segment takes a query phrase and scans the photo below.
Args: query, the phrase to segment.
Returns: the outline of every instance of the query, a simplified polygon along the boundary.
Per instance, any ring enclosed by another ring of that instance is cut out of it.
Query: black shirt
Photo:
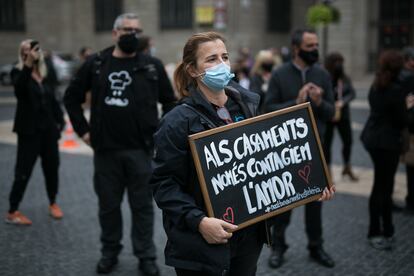
[[[133,87],[132,78],[134,62],[134,58],[119,58],[111,57],[110,62],[109,71],[106,77],[106,88],[102,110],[102,149],[119,149],[142,148],[141,136],[138,124],[135,119],[134,112],[137,107],[135,101],[136,95],[133,94],[141,91],[134,91]]]

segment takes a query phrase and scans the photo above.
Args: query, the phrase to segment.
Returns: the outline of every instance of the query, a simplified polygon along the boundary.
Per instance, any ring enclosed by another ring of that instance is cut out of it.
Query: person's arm
[[[72,79],[68,87],[65,92],[64,99],[64,104],[65,106],[73,127],[75,131],[80,137],[84,137],[85,135],[89,133],[89,125],[84,115],[82,105],[85,101],[86,97],[86,92],[91,89],[91,84],[92,74],[91,70],[93,63],[93,58],[90,58],[85,62]]]
[[[39,53],[38,48],[34,47],[36,48],[30,50],[27,54],[24,55],[24,62],[23,67],[21,70],[14,68],[11,73],[11,77],[15,92],[16,98],[21,99],[27,97],[29,93],[29,85],[33,68],[35,61],[39,59],[40,54]]]
[[[31,77],[32,69],[32,67],[27,67],[29,66],[24,65],[22,69],[23,70],[20,70],[16,68],[13,69],[10,74],[13,86],[14,86],[14,92],[17,98],[20,99],[27,97],[29,92],[28,89]]]
[[[348,78],[344,80],[344,87],[343,96],[342,98],[343,106],[348,104],[354,99],[356,95],[355,90],[350,79]]]
[[[315,104],[315,102],[311,101],[311,105],[316,117],[320,118],[323,121],[330,121],[333,117],[335,113],[334,101],[334,97],[332,88],[332,84],[329,76],[328,73],[325,73],[324,80],[321,88],[322,90],[322,98],[319,104]]]
[[[159,208],[163,210],[174,223],[178,224],[182,221],[194,232],[198,231],[198,226],[202,218],[206,216],[205,212],[201,208],[197,206],[194,197],[187,192],[189,185],[195,185],[195,183],[188,183],[188,176],[192,160],[188,142],[188,137],[187,122],[183,120],[177,121],[173,118],[166,116],[160,123],[159,129],[154,136],[155,142],[155,156],[153,160],[153,172],[150,184],[153,190],[154,198]]]
[[[403,87],[395,85],[389,92],[391,94],[392,92],[392,97],[388,97],[391,102],[392,106],[392,113],[390,114],[390,118],[392,122],[392,125],[401,129],[408,126],[409,114],[407,111],[407,108],[405,92],[403,88]]]
[[[163,116],[168,112],[175,106],[176,100],[172,86],[164,67],[164,66],[161,61],[155,58],[154,57],[155,63],[155,65],[158,72],[159,80],[159,102],[162,104]]]

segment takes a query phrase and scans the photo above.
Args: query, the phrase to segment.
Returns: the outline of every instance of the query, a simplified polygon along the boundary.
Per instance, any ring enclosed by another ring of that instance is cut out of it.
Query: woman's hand
[[[325,189],[323,191],[322,195],[319,199],[319,201],[324,201],[333,199],[334,195],[336,190],[335,185],[332,185],[330,189],[329,190],[326,186]]]
[[[201,221],[198,228],[204,239],[210,244],[222,244],[227,243],[232,236],[232,231],[236,230],[238,226],[228,223],[220,219],[214,218],[204,217]]]

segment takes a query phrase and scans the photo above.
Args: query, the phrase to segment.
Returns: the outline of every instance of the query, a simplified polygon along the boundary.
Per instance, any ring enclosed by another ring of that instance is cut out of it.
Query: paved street
[[[287,239],[290,247],[285,256],[287,260],[280,270],[272,270],[266,265],[270,250],[265,246],[260,259],[257,276],[284,275],[414,275],[414,216],[398,213],[394,217],[396,229],[396,246],[391,252],[381,252],[370,248],[366,239],[368,224],[368,196],[372,183],[372,170],[369,158],[359,141],[360,132],[368,113],[368,106],[366,102],[367,82],[358,84],[358,97],[352,106],[354,138],[355,143],[352,160],[361,182],[353,183],[340,176],[341,168],[340,144],[336,135],[333,149],[334,157],[333,175],[338,191],[335,200],[324,203],[323,216],[325,247],[338,264],[332,269],[323,268],[309,260],[306,248],[307,239],[304,232],[303,215],[303,208],[299,207],[294,211]],[[66,214],[62,221],[53,221],[47,213],[47,198],[39,162],[37,163],[20,208],[34,223],[29,227],[18,227],[0,223],[0,275],[5,276],[81,276],[95,275],[95,265],[100,256],[99,251],[99,229],[97,215],[97,203],[92,184],[92,173],[93,169],[91,154],[87,147],[81,146],[73,150],[66,150],[61,154],[59,203]],[[11,132],[11,128],[15,105],[13,95],[8,88],[0,87],[0,208],[2,215],[6,213],[8,206],[8,195],[11,185],[16,154],[15,137]],[[116,276],[137,275],[137,261],[133,255],[129,237],[130,221],[130,214],[124,203],[124,249],[120,256],[120,264],[112,275]],[[162,275],[174,275],[173,270],[164,265],[163,249],[166,239],[161,223],[161,213],[155,205],[155,238]],[[402,204],[406,192],[404,167],[400,166],[396,179],[394,198],[397,203]]]

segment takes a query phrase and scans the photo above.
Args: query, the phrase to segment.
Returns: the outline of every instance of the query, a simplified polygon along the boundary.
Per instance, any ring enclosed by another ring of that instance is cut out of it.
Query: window
[[[160,0],[160,23],[161,29],[177,29],[192,28],[193,20],[193,0]]]
[[[291,26],[291,0],[267,0],[267,30],[270,32],[280,32],[285,33],[290,32]]]
[[[413,14],[412,10],[413,6],[413,0],[380,0],[379,21],[379,48],[402,48],[410,45],[412,40],[411,36],[413,28],[413,23],[412,19]]]
[[[122,10],[122,1],[118,0],[94,0],[95,18],[95,31],[111,31],[113,27],[114,22],[117,16],[121,14]]]
[[[24,31],[25,29],[24,5],[24,0],[0,0],[0,30],[5,31]]]

